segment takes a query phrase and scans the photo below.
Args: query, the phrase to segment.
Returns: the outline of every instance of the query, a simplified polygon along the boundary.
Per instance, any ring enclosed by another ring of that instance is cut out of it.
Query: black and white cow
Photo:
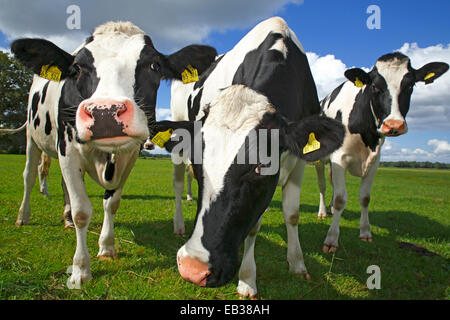
[[[287,258],[290,271],[308,276],[298,236],[300,188],[305,162],[323,158],[341,145],[344,134],[344,127],[335,120],[318,116],[320,108],[315,85],[304,50],[294,33],[281,18],[275,17],[262,22],[253,29],[230,51],[218,59],[193,86],[193,92],[188,95],[187,102],[184,106],[190,120],[202,119],[203,127],[195,136],[195,128],[198,122],[188,121],[161,121],[156,127],[161,131],[181,128],[190,131],[193,142],[200,140],[201,164],[198,154],[191,152],[194,171],[199,187],[197,214],[193,233],[184,246],[178,251],[177,260],[180,274],[184,279],[202,286],[214,287],[224,285],[232,279],[239,267],[238,249],[245,239],[244,255],[239,274],[238,293],[253,297],[256,293],[256,268],[253,255],[256,236],[261,224],[262,214],[270,203],[277,184],[282,185],[283,201],[283,213],[287,228],[288,240]],[[303,154],[312,132],[320,143],[320,149]],[[243,163],[238,161],[243,149],[246,160],[257,153],[258,161]],[[269,163],[258,155],[263,149],[271,151],[272,158]],[[254,131],[261,133],[266,132],[266,142],[257,134],[257,142],[249,138]],[[164,145],[169,151],[178,146],[175,141],[169,141]],[[263,169],[276,168],[272,174],[263,174]]]
[[[16,58],[35,73],[29,96],[27,136],[27,156],[24,174],[25,190],[16,225],[27,224],[30,216],[30,194],[36,178],[36,169],[42,151],[55,158],[59,158],[65,194],[65,212],[71,212],[76,229],[77,243],[70,280],[70,285],[76,285],[91,278],[90,261],[86,240],[87,229],[92,215],[92,206],[88,198],[83,180],[85,173],[106,190],[104,196],[104,220],[99,242],[99,257],[115,256],[113,220],[119,204],[123,186],[137,158],[140,146],[150,134],[149,127],[155,122],[155,107],[157,92],[161,79],[181,79],[182,72],[190,65],[202,71],[206,69],[217,55],[215,49],[205,46],[192,45],[170,55],[163,55],[155,49],[149,36],[130,22],[110,22],[97,27],[92,35],[71,55],[44,39],[18,39],[10,47]],[[50,81],[39,76],[48,76],[48,70],[53,70],[52,79],[61,81]]]
[[[326,116],[341,121],[347,130],[343,146],[330,155],[333,192],[332,209],[333,219],[323,246],[323,252],[334,252],[338,246],[339,228],[339,221],[347,200],[347,194],[345,184],[345,175],[347,170],[353,176],[362,177],[359,192],[359,199],[361,207],[360,234],[361,240],[372,242],[372,236],[369,225],[368,210],[372,185],[380,160],[380,151],[386,137],[393,137],[407,133],[406,116],[410,106],[410,99],[415,83],[421,81],[431,83],[447,71],[449,67],[446,63],[436,62],[429,63],[417,70],[413,68],[408,57],[397,52],[380,57],[371,71],[367,73],[361,69],[355,68],[346,71],[345,75],[349,80],[338,87],[321,102],[322,111]],[[319,218],[326,218],[324,162],[320,162],[316,167],[320,192]]]

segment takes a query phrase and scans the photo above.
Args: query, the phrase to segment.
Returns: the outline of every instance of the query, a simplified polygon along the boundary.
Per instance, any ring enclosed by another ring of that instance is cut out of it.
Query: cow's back
[[[285,116],[292,121],[320,112],[320,108],[316,88],[303,47],[293,32],[282,18],[276,17],[266,20],[257,25],[228,52],[217,59],[193,86],[191,94],[186,95],[186,87],[178,84],[172,84],[172,108],[173,120],[179,120],[183,114],[185,120],[193,120],[203,118],[203,108],[213,100],[222,89],[234,84],[242,84],[268,97],[270,102]]]

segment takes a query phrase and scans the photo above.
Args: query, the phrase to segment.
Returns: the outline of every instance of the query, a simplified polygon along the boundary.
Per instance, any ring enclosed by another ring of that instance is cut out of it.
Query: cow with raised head
[[[104,196],[104,220],[100,237],[98,257],[115,256],[113,220],[119,204],[123,186],[135,162],[141,145],[150,134],[149,129],[155,121],[155,108],[157,92],[161,79],[181,79],[182,72],[190,65],[203,72],[216,56],[216,50],[206,46],[192,45],[170,55],[163,55],[156,50],[149,36],[131,22],[110,22],[97,27],[91,36],[71,55],[49,41],[42,39],[19,39],[12,43],[11,50],[16,58],[35,73],[29,96],[27,136],[27,155],[24,173],[24,195],[16,224],[21,225],[28,223],[30,215],[30,194],[36,178],[37,168],[42,151],[54,158],[59,158],[65,194],[65,212],[71,212],[76,231],[77,243],[70,280],[70,285],[76,285],[91,278],[90,261],[86,240],[87,230],[92,214],[92,206],[87,195],[83,180],[86,173],[106,190]]]
[[[304,49],[293,32],[282,18],[275,17],[262,22],[253,29],[230,51],[218,59],[196,82],[184,106],[190,120],[200,119],[200,121],[162,121],[156,125],[159,131],[175,129],[172,139],[164,145],[176,155],[175,148],[186,143],[185,138],[176,129],[186,129],[192,140],[190,157],[199,187],[197,213],[194,229],[188,241],[178,250],[177,259],[179,271],[184,279],[202,286],[213,287],[224,285],[232,279],[239,267],[239,247],[244,243],[244,255],[239,273],[238,293],[245,296],[253,296],[257,293],[254,248],[256,235],[261,225],[261,217],[271,200],[277,184],[281,185],[283,196],[283,215],[286,223],[288,238],[287,258],[290,271],[309,277],[304,262],[298,235],[300,188],[306,161],[313,161],[326,156],[341,145],[345,130],[339,122],[319,116],[320,108],[315,85]],[[316,148],[309,149],[310,142],[315,141]],[[269,159],[260,155],[270,153]],[[202,129],[198,130],[199,123],[203,123]]]
[[[333,195],[331,211],[333,215],[333,220],[323,246],[323,252],[333,252],[338,248],[339,226],[340,218],[347,201],[347,195],[345,183],[345,175],[347,170],[353,176],[361,177],[359,193],[359,199],[361,207],[360,232],[361,240],[371,242],[373,241],[369,223],[368,210],[372,185],[380,160],[380,151],[386,137],[394,137],[407,133],[406,116],[410,107],[410,100],[414,85],[419,82],[431,83],[447,71],[449,67],[447,63],[433,62],[425,65],[419,69],[414,69],[411,65],[410,59],[401,53],[397,52],[384,55],[378,59],[372,70],[368,72],[358,68],[349,69],[344,73],[348,80],[339,86],[321,102],[322,111],[324,115],[342,122],[346,129],[346,134],[342,147],[330,155]],[[325,191],[326,187],[323,161],[316,166],[320,194],[319,218],[325,218],[327,214],[325,199]]]

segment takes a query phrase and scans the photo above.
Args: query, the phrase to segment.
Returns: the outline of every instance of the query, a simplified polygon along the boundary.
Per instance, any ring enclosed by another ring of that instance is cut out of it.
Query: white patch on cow
[[[104,26],[98,27],[94,33],[95,41],[90,42],[85,46],[91,53],[94,59],[94,66],[100,80],[96,89],[90,98],[81,102],[80,105],[86,103],[91,103],[97,100],[112,100],[120,102],[127,100],[133,101],[134,107],[134,111],[132,119],[128,125],[127,132],[128,136],[134,137],[139,141],[147,139],[149,133],[145,114],[134,101],[135,70],[142,50],[145,44],[143,35],[138,26],[134,28],[127,23],[108,23]],[[77,126],[78,133],[81,138],[88,136],[87,129],[82,126]],[[117,34],[117,30],[124,31]],[[123,149],[129,149],[125,145]],[[110,147],[114,149],[115,145]],[[105,151],[114,151],[105,149]]]
[[[202,129],[204,143],[203,158],[203,197],[201,201],[201,209],[197,219],[197,223],[190,239],[179,253],[184,257],[189,251],[189,256],[205,262],[209,261],[209,254],[202,244],[201,239],[203,232],[203,216],[223,188],[225,176],[250,131],[258,125],[266,112],[276,112],[266,97],[242,85],[235,85],[223,90],[217,98],[212,101],[208,116]]]
[[[401,83],[405,75],[409,72],[408,67],[409,59],[399,59],[395,58],[388,61],[377,61],[376,66],[378,72],[385,80],[387,84],[387,88],[392,98],[391,113],[383,121],[392,120],[405,121],[405,120],[401,113],[398,101],[398,97],[401,91]]]

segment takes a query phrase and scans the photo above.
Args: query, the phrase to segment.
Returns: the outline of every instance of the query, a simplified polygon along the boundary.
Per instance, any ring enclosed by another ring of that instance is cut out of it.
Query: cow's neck
[[[365,145],[369,147],[373,151],[375,151],[377,146],[379,145],[381,136],[379,134],[377,130],[377,120],[373,112],[371,104],[372,93],[371,93],[369,88],[367,87],[359,91],[355,98],[355,103],[349,117],[348,128],[351,133],[356,134],[360,134],[363,141]]]

